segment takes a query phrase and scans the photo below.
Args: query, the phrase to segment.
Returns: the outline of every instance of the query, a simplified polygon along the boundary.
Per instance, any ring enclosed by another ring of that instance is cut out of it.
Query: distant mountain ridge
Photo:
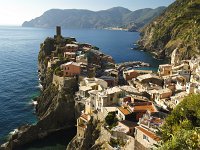
[[[65,10],[57,9],[52,9],[47,11],[42,15],[41,16],[31,20],[32,21],[26,21],[21,25],[24,27],[40,27],[44,28],[53,27],[59,25],[65,28],[99,28],[118,27],[129,28],[129,29],[133,28],[134,30],[142,27],[148,23],[153,19],[162,13],[163,11],[166,7],[159,7],[155,9],[147,8],[134,11],[129,11],[131,10],[121,7],[116,7],[105,10],[97,11],[93,11],[81,9],[63,9]]]

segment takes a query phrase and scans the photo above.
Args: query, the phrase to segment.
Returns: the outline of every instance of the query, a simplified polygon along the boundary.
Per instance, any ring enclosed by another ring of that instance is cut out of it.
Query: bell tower
[[[59,36],[61,36],[61,26],[56,26],[56,34],[57,38]]]

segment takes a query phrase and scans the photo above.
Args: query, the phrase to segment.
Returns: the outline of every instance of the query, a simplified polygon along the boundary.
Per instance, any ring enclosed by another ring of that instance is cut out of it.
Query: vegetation
[[[63,72],[60,67],[57,67],[55,70],[55,75],[60,76],[60,77],[63,76]]]
[[[38,57],[39,62],[44,61],[46,57],[51,55],[52,51],[55,49],[54,44],[55,42],[53,38],[52,38],[49,37],[45,39],[44,43],[40,45],[40,51]]]
[[[56,50],[55,49],[55,45],[54,47],[55,41],[53,38],[47,37],[49,38],[46,38],[43,45],[42,44],[42,48],[46,56],[51,55],[52,51]]]
[[[124,141],[119,139],[115,139],[111,138],[109,144],[113,147],[123,146],[122,147],[126,144],[125,143]]]
[[[166,123],[162,126],[161,131],[162,143],[160,147],[158,148],[161,150],[178,150],[182,149],[193,150],[200,149],[200,99],[200,95],[190,95],[183,100],[172,112],[166,119]]]
[[[169,56],[171,53],[175,48],[180,48],[181,52],[182,59],[187,59],[197,54],[199,54],[200,42],[199,44],[200,38],[200,1],[198,0],[177,0],[171,5],[170,5],[162,15],[158,17],[151,23],[142,30],[142,33],[143,37],[141,41],[141,45],[142,45],[147,49],[151,49],[149,50],[156,51],[165,50],[166,55]]]
[[[118,120],[116,116],[115,112],[109,112],[105,119],[106,124],[110,127],[110,129],[115,126],[117,125]]]

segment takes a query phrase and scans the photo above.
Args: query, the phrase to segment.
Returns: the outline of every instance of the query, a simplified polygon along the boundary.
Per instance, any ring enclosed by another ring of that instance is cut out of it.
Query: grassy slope
[[[167,56],[169,56],[174,48],[179,48],[182,54],[183,59],[184,58],[189,58],[194,55],[194,54],[199,53],[200,45],[199,40],[200,42],[200,1],[198,0],[178,0],[171,5],[170,5],[162,15],[158,17],[151,23],[142,30],[143,37],[141,41],[142,41],[142,45],[147,49],[151,49],[152,51],[156,51],[164,49]]]

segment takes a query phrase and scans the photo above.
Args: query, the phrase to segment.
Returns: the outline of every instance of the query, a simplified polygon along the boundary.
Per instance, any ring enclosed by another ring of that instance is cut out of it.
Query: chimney
[[[56,29],[56,36],[61,36],[61,26],[57,26]]]

